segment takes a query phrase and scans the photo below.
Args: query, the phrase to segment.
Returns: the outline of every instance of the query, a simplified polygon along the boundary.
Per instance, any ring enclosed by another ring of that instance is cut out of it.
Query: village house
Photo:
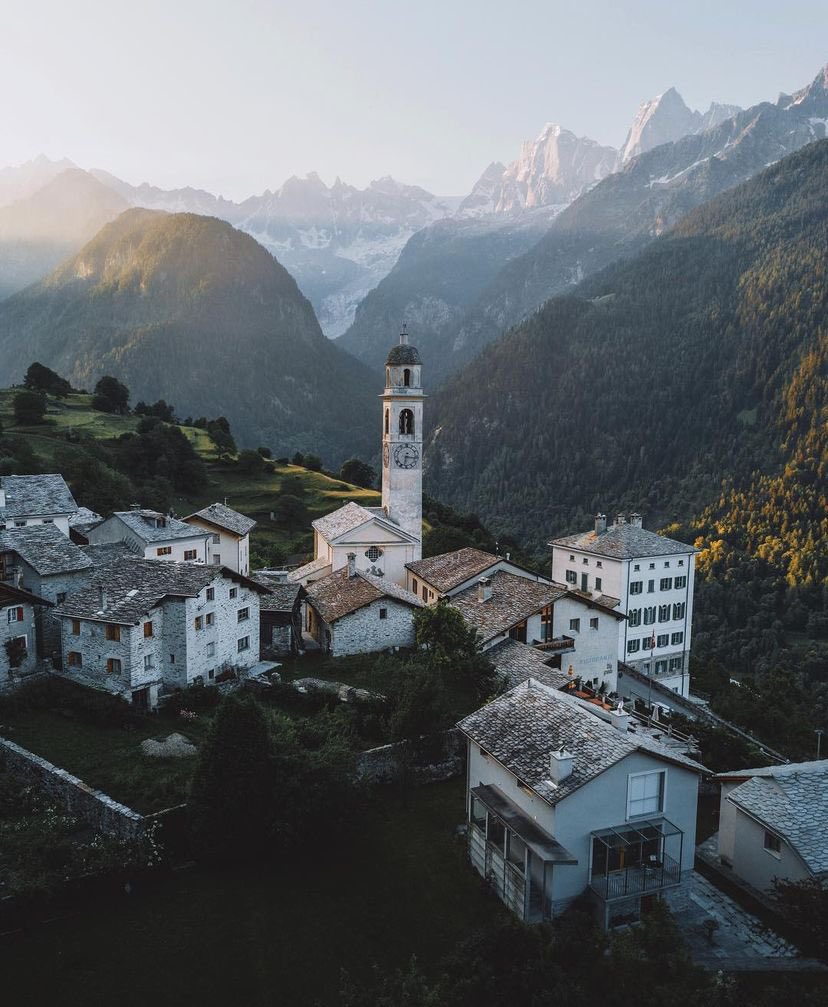
[[[209,533],[207,544],[207,563],[221,565],[247,576],[250,568],[250,533],[257,522],[221,503],[214,503],[184,518],[184,522]]]
[[[481,577],[489,577],[502,570],[540,583],[549,584],[552,580],[511,561],[509,555],[500,556],[472,547],[466,547],[454,551],[407,563],[408,573],[406,587],[431,605],[443,597],[450,597],[476,584]]]
[[[715,777],[721,784],[718,850],[720,861],[745,883],[763,892],[772,891],[774,879],[796,881],[826,875],[828,871],[828,838],[825,833],[828,820],[828,759],[725,772]]]
[[[181,562],[207,563],[212,534],[205,530],[154,510],[136,509],[115,512],[98,524],[87,529],[86,536],[90,545],[124,543],[138,556],[148,559]]]
[[[694,585],[695,547],[643,529],[641,516],[619,514],[614,525],[607,526],[606,515],[598,514],[592,531],[558,538],[549,543],[552,550],[552,579],[592,597],[603,604],[617,607],[627,616],[618,643],[618,659],[644,676],[651,676],[661,684],[684,697],[689,695],[689,665]],[[628,675],[624,680],[625,695],[647,698],[647,685]]]
[[[76,512],[69,519],[69,535],[72,541],[78,545],[88,545],[88,539],[87,534],[89,529],[100,523],[103,519],[102,515],[86,507],[80,506]]]
[[[468,844],[471,863],[519,918],[531,924],[554,918],[586,892],[604,928],[638,919],[665,890],[679,885],[693,867],[699,775],[705,770],[670,739],[656,737],[622,708],[609,712],[529,680],[463,719],[458,726],[468,740],[467,781]]]
[[[335,657],[393,649],[413,647],[415,643],[414,613],[425,604],[413,594],[385,579],[357,570],[353,554],[346,566],[325,578],[308,584],[306,606],[307,632],[325,652]]]
[[[20,587],[52,604],[39,606],[35,612],[37,646],[35,651],[39,657],[60,661],[61,634],[60,624],[51,606],[61,604],[71,592],[83,586],[89,578],[94,562],[54,524],[40,524],[0,531],[0,578],[3,582]]]
[[[17,528],[42,524],[54,524],[65,536],[69,537],[69,520],[79,509],[62,476],[58,474],[38,475],[8,475],[0,477],[0,528]]]
[[[36,595],[6,583],[0,583],[0,692],[13,688],[27,675],[35,672],[38,663],[36,641],[37,636],[36,621],[36,610],[51,606],[50,602]]]
[[[142,709],[155,707],[161,692],[198,684],[210,684],[233,672],[250,674],[259,661],[259,600],[268,589],[226,567],[127,558],[96,567],[87,585],[71,594],[54,610],[62,625],[63,674],[85,685],[93,685],[120,695]]]
[[[251,578],[268,589],[270,593],[262,596],[260,600],[260,649],[263,657],[276,657],[298,653],[302,642],[302,608],[301,603],[305,593],[300,585],[288,580],[287,571],[256,571]]]

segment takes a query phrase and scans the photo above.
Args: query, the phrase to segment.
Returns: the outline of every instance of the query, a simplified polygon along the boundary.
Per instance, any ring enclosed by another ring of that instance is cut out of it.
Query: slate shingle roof
[[[192,526],[176,518],[149,510],[130,510],[113,512],[123,523],[145,541],[153,543],[184,539],[207,535],[207,531]],[[155,522],[162,518],[165,524],[161,527],[157,527]]]
[[[101,515],[86,507],[81,506],[68,518],[69,527],[84,532],[94,525],[100,523],[103,519]]]
[[[0,477],[0,485],[5,492],[5,507],[0,508],[0,521],[26,516],[71,514],[77,510],[77,504],[61,474],[44,474],[42,475],[11,475]]]
[[[323,557],[317,557],[317,558],[291,571],[288,576],[290,581],[294,583],[299,583],[306,578],[311,576],[324,570],[332,565],[330,560]]]
[[[542,653],[531,646],[515,640],[506,639],[485,652],[485,656],[492,662],[498,674],[504,678],[510,689],[532,678],[551,688],[557,689],[568,684],[572,679],[560,669],[552,668],[547,665],[550,655]]]
[[[343,534],[371,520],[373,516],[363,507],[352,500],[336,510],[312,522],[312,527],[322,535],[327,541],[331,541]]]
[[[398,344],[393,346],[389,351],[386,363],[388,365],[397,365],[406,364],[417,365],[421,364],[421,358],[418,349],[412,345],[406,344]]]
[[[73,572],[91,568],[93,564],[88,556],[53,524],[41,524],[9,529],[0,532],[0,549],[14,551],[38,574],[42,576]]]
[[[468,547],[406,564],[408,569],[441,592],[448,591],[472,577],[480,575],[498,562],[500,558],[493,554],[475,548]]]
[[[297,597],[302,589],[300,584],[295,582],[275,579],[263,572],[256,572],[251,575],[253,580],[270,590],[270,594],[261,596],[260,607],[261,611],[268,611],[289,613],[293,611]]]
[[[107,565],[117,560],[140,557],[142,556],[140,548],[129,543],[123,542],[102,543],[86,545],[80,547],[83,552],[91,561],[94,565],[99,566]]]
[[[161,562],[139,558],[125,558],[97,567],[87,584],[81,589],[73,592],[54,610],[57,616],[112,622],[127,625],[135,624],[166,597],[195,597],[206,587],[222,575],[262,592],[267,591],[264,587],[223,567],[182,562]],[[102,607],[101,590],[105,593]]]
[[[0,608],[9,607],[21,602],[37,605],[52,607],[53,603],[39,596],[20,588],[7,584],[0,583]]]
[[[324,621],[329,624],[373,602],[386,597],[416,608],[421,608],[425,605],[417,596],[393,583],[387,582],[380,578],[358,571],[350,578],[346,566],[326,577],[307,586],[306,591],[308,599]]]
[[[785,839],[799,855],[813,874],[820,874],[828,872],[828,771],[828,759],[817,762],[791,764],[756,770],[756,774],[730,792],[727,799],[767,826],[770,830]],[[738,771],[738,776],[750,774],[752,770]],[[718,774],[724,778],[729,774]]]
[[[668,749],[652,738],[631,727],[628,732],[622,732],[582,706],[573,698],[531,681],[513,689],[462,720],[458,725],[463,732],[548,803],[553,806],[635,751],[644,751],[670,763],[697,771],[704,771],[704,767],[683,755]],[[562,746],[574,756],[572,774],[558,785],[549,780],[549,754]]]
[[[216,502],[188,516],[184,521],[188,522],[193,518],[198,518],[241,537],[249,533],[256,524],[256,521],[221,503]]]
[[[568,593],[566,588],[560,585],[536,582],[504,571],[499,571],[491,576],[492,595],[487,601],[478,601],[478,586],[474,584],[451,598],[449,603],[460,611],[468,623],[476,628],[484,641],[506,631],[546,606]]]
[[[631,559],[639,557],[695,553],[699,551],[694,547],[627,523],[627,524],[609,526],[604,532],[598,533],[594,530],[567,536],[553,540],[548,544],[557,546],[570,547],[596,555],[619,559]]]

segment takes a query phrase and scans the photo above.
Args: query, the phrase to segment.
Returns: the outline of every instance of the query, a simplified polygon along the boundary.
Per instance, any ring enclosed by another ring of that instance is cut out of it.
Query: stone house
[[[36,595],[6,583],[0,583],[0,692],[13,688],[27,675],[35,672],[38,663],[36,641],[37,633],[35,613],[37,609],[51,606],[50,602]]]
[[[408,563],[406,585],[407,589],[421,597],[423,601],[432,604],[443,597],[451,597],[477,584],[481,577],[490,577],[501,570],[538,583],[551,584],[551,579],[511,561],[509,555],[500,556],[472,547],[465,548]]]
[[[8,475],[0,477],[0,528],[18,528],[42,524],[54,524],[65,536],[69,537],[69,520],[79,509],[63,477],[58,474],[38,475]]]
[[[411,593],[391,582],[357,570],[353,555],[345,567],[306,586],[306,629],[324,651],[334,657],[392,649],[413,647],[416,641],[414,613],[425,604]]]
[[[464,719],[458,725],[468,741],[467,784],[468,845],[472,865],[494,888],[503,902],[525,923],[542,922],[560,914],[580,896],[587,894],[603,928],[638,919],[665,890],[679,885],[684,875],[693,869],[698,785],[704,767],[686,755],[677,742],[648,730],[622,709],[608,712],[529,679]]]
[[[184,522],[209,533],[207,544],[207,562],[217,565],[223,565],[247,577],[250,567],[250,533],[257,522],[221,503],[214,503],[184,518]]]
[[[116,511],[98,524],[86,530],[86,536],[90,545],[124,543],[138,556],[148,559],[181,562],[208,563],[210,532],[156,511],[144,510]]]
[[[190,563],[161,563],[131,557],[96,567],[86,587],[69,595],[54,613],[61,619],[63,674],[79,682],[117,693],[141,708],[153,708],[164,691],[215,682],[228,669],[248,673],[259,661],[259,601],[268,589],[228,568]]]
[[[37,655],[42,658],[50,658],[59,664],[61,642],[60,621],[55,616],[52,606],[62,603],[71,592],[77,590],[88,581],[93,565],[92,560],[54,524],[40,524],[0,531],[0,578],[5,583],[12,583],[40,597],[51,604],[37,608],[35,615],[37,634]]]
[[[296,653],[301,648],[302,638],[302,603],[305,593],[301,586],[288,580],[287,571],[259,571],[253,574],[253,579],[268,589],[270,593],[262,596],[260,600],[260,654],[274,657]]]
[[[828,874],[828,838],[825,833],[828,820],[828,759],[719,773],[715,778],[721,783],[718,853],[721,863],[753,888],[766,892],[772,891],[774,879],[797,881]]]
[[[689,671],[694,587],[695,547],[643,529],[641,515],[618,515],[615,523],[608,526],[605,514],[597,514],[593,530],[556,539],[551,542],[553,579],[580,591],[607,605],[618,607],[627,617],[618,640],[618,659],[684,697],[689,696]],[[646,686],[640,687],[633,678],[625,678],[625,688],[629,695],[647,699]]]
[[[571,676],[606,694],[615,692],[617,685],[617,639],[623,614],[592,599],[569,591],[564,586],[543,580],[535,580],[501,569],[483,577],[449,596],[449,604],[458,609],[468,624],[477,629],[482,649],[487,650],[508,639],[532,645],[545,654],[550,667],[572,672]]]

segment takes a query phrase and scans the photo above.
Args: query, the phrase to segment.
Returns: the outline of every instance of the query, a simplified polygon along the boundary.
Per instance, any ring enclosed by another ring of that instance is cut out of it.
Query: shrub
[[[46,396],[40,392],[32,391],[23,391],[16,394],[13,401],[13,406],[15,421],[18,425],[34,425],[42,423],[46,410]]]
[[[104,376],[95,384],[92,406],[95,410],[122,415],[128,413],[129,389],[122,383],[112,376]]]

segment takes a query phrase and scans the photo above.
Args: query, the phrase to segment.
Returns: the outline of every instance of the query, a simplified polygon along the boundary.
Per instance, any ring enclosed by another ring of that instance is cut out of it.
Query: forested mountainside
[[[439,379],[468,362],[487,344],[534,311],[550,297],[572,290],[578,283],[621,258],[635,254],[697,206],[749,178],[786,155],[825,136],[828,117],[828,67],[795,96],[782,96],[777,104],[763,103],[720,122],[713,115],[711,127],[646,151],[584,193],[554,219],[546,233],[521,254],[511,256],[476,289],[465,291],[427,342],[430,373]],[[407,259],[404,253],[394,271],[364,300],[342,345],[368,362],[378,363],[378,332],[390,314],[416,318],[417,303],[409,292],[415,288],[422,303],[441,304],[442,297],[426,254]],[[454,269],[462,277],[463,265],[455,261]],[[425,253],[440,247],[422,244]]]
[[[182,414],[227,416],[241,445],[267,444],[279,451],[310,450],[332,465],[355,452],[371,457],[376,448],[376,379],[367,369],[324,337],[309,302],[302,296],[293,278],[251,237],[214,218],[133,209],[106,226],[82,250],[42,281],[0,303],[0,382],[18,382],[34,358],[65,375],[75,386],[91,388],[102,374],[111,374],[127,383],[135,399],[174,401]]]

